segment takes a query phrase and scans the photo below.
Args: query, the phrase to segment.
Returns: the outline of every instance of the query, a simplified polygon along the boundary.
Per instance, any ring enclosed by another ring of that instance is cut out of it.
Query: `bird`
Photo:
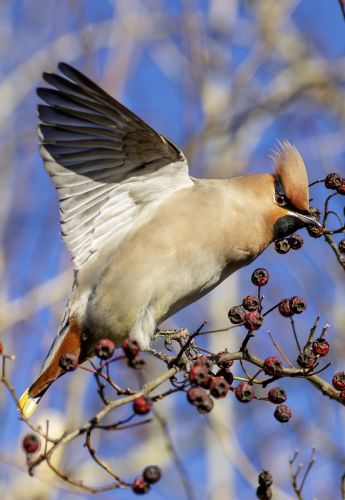
[[[286,236],[303,227],[320,225],[310,212],[307,170],[298,149],[287,141],[280,142],[273,154],[274,171],[245,175],[228,179],[200,179],[189,176],[186,156],[173,142],[159,133],[70,64],[60,62],[56,73],[42,73],[47,86],[38,88],[37,93],[44,104],[38,104],[40,151],[45,167],[57,191],[59,200],[62,238],[73,259],[74,283],[58,332],[38,375],[19,400],[19,408],[24,418],[29,417],[50,385],[64,373],[58,362],[65,353],[74,354],[80,364],[94,355],[95,344],[102,338],[109,338],[117,344],[127,337],[136,340],[143,351],[148,348],[152,337],[160,324],[175,313],[202,297],[237,270],[250,264],[275,240]]]

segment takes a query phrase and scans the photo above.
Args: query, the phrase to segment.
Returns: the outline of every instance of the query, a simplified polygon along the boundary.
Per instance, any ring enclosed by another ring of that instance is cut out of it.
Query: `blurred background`
[[[288,139],[300,149],[307,166],[311,182],[333,171],[344,174],[345,80],[345,25],[337,0],[230,0],[50,0],[0,1],[0,145],[1,149],[0,224],[2,246],[0,253],[0,337],[7,353],[16,355],[16,361],[8,365],[8,376],[20,395],[37,373],[55,335],[72,282],[71,262],[60,236],[57,196],[43,166],[38,150],[35,88],[42,84],[42,71],[54,71],[60,59],[78,67],[152,126],[180,146],[188,157],[192,176],[218,178],[272,170],[269,154],[279,139]],[[276,488],[274,498],[281,500],[294,498],[289,476],[288,462],[297,447],[301,452],[298,460],[307,464],[312,446],[316,446],[316,463],[305,486],[305,499],[333,500],[340,497],[340,479],[344,471],[344,408],[335,402],[329,401],[304,380],[282,380],[294,418],[284,426],[273,418],[273,406],[257,400],[246,406],[231,397],[216,402],[214,411],[207,417],[199,415],[182,394],[167,398],[157,405],[158,420],[128,432],[94,434],[94,445],[120,475],[130,480],[151,462],[163,468],[163,478],[148,495],[153,499],[189,498],[227,500],[254,499],[258,472],[264,467],[272,472]],[[265,290],[266,304],[273,304],[285,297],[300,295],[308,300],[308,311],[296,319],[297,330],[304,341],[317,314],[321,315],[320,324],[330,323],[329,338],[333,366],[322,375],[329,381],[336,370],[344,369],[345,342],[344,279],[342,269],[323,239],[311,239],[303,229],[304,249],[280,256],[270,247],[254,264],[237,273],[202,300],[172,318],[165,326],[195,329],[206,318],[212,328],[228,326],[227,310],[254,291],[249,278],[255,267],[268,267],[272,279]],[[41,466],[33,479],[27,475],[21,441],[28,429],[18,418],[16,408],[4,387],[0,386],[0,484],[3,500],[84,498],[87,494],[69,488]],[[47,393],[32,420],[36,425],[49,419],[51,431],[57,435],[89,419],[101,406],[92,377],[78,371],[59,380]],[[90,461],[80,439],[57,456],[54,462],[71,475],[95,485],[110,482],[103,471]],[[288,321],[273,312],[254,341],[256,354],[264,357],[276,353],[266,334],[269,329],[292,361],[298,356]],[[229,333],[205,337],[204,346],[213,351],[238,349],[244,332]],[[116,367],[118,382],[138,388],[141,381],[125,365]],[[150,360],[141,377],[149,380],[162,369],[161,362]],[[326,189],[319,185],[311,189],[312,204],[321,208]],[[96,495],[101,498],[130,499],[131,491],[115,491]],[[335,197],[332,208],[342,213],[341,197]],[[169,446],[169,438],[174,445],[175,457]],[[123,408],[121,415],[128,416],[129,409]]]

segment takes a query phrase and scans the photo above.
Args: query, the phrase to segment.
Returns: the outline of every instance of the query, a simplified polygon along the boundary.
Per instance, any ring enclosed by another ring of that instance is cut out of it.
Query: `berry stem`
[[[294,323],[293,317],[290,317],[291,324],[293,332],[297,347],[299,352],[301,352],[301,347],[298,338],[295,326],[295,321]]]

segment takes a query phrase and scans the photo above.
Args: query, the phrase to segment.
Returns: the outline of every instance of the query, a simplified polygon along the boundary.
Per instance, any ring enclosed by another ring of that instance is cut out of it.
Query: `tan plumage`
[[[303,161],[296,148],[285,142],[275,153],[276,173],[243,176],[228,180],[204,180],[189,178],[187,160],[179,149],[72,67],[62,63],[59,67],[64,76],[45,74],[44,79],[56,88],[38,89],[38,93],[48,106],[39,105],[41,152],[47,169],[59,193],[62,232],[76,269],[74,287],[60,329],[39,375],[20,400],[20,408],[25,416],[30,416],[37,402],[52,382],[63,373],[59,365],[59,357],[66,352],[75,354],[81,363],[92,354],[97,339],[107,337],[118,343],[128,336],[135,338],[144,349],[148,347],[154,331],[163,320],[206,294],[233,272],[254,260],[273,240],[307,224],[317,224],[308,214],[308,181]]]

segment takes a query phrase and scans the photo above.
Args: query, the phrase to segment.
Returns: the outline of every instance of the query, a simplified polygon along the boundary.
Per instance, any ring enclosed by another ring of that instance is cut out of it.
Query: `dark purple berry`
[[[247,313],[246,314],[243,322],[246,329],[253,331],[257,330],[262,326],[264,319],[260,312],[258,311],[251,311]]]
[[[293,315],[293,311],[291,310],[290,303],[290,299],[283,299],[280,303],[278,309],[281,315],[285,317],[290,317]]]
[[[133,400],[133,409],[136,414],[140,415],[144,415],[150,412],[151,410],[152,405],[151,400],[144,396],[141,396]]]
[[[247,295],[243,300],[242,304],[245,310],[246,309],[248,311],[254,311],[258,309],[260,304],[259,305],[259,301],[257,297],[253,295]]]
[[[219,377],[224,377],[224,378],[229,385],[230,385],[233,383],[234,377],[232,373],[229,368],[222,368],[217,372],[216,376]]]
[[[322,357],[326,356],[329,352],[330,346],[328,342],[323,338],[317,338],[312,344],[312,350],[314,354],[320,357]]]
[[[251,279],[252,283],[256,286],[263,286],[267,284],[269,279],[269,274],[267,270],[263,268],[257,268],[252,274]]]
[[[284,254],[288,253],[290,249],[290,244],[287,238],[283,238],[275,241],[275,249],[277,253]]]
[[[224,398],[227,394],[229,390],[229,385],[223,376],[216,376],[212,378],[210,385],[210,392],[214,398]]]
[[[314,226],[308,226],[307,229],[307,231],[310,237],[317,238],[321,237],[323,234],[323,229],[322,227]]]
[[[331,173],[329,174],[328,174],[325,180],[325,187],[328,189],[336,190],[337,189],[340,187],[341,187],[342,181],[342,177],[340,174],[336,173]]]
[[[345,253],[345,239],[342,239],[338,244],[338,248],[340,253]]]
[[[337,390],[341,391],[345,390],[345,372],[341,371],[343,372],[338,372],[333,376],[332,383],[333,387]]]
[[[74,355],[69,353],[65,353],[67,354],[62,355],[59,360],[59,365],[61,369],[67,372],[75,370],[78,366],[78,358]]]
[[[280,404],[285,402],[287,398],[286,392],[282,389],[278,387],[272,387],[268,393],[268,397],[269,401],[275,404]]]
[[[239,384],[236,388],[235,393],[236,397],[240,402],[247,403],[251,401],[254,397],[254,390],[252,385],[243,382]]]
[[[272,476],[269,471],[264,470],[262,471],[261,471],[258,477],[258,481],[260,486],[261,486],[264,488],[268,488],[273,484],[273,480]]]
[[[265,359],[263,367],[265,374],[272,376],[279,376],[281,375],[283,370],[283,366],[281,361],[278,357],[273,355]]]
[[[146,480],[141,476],[137,478],[136,478],[132,486],[132,491],[137,494],[145,494],[149,492],[150,490],[150,486]]]
[[[23,438],[22,443],[22,445],[24,450],[27,454],[31,454],[34,453],[40,449],[41,443],[39,437],[34,434],[28,434]]]
[[[259,485],[256,491],[256,495],[259,500],[271,500],[272,498],[272,492],[271,488],[264,488],[263,486]]]
[[[296,314],[300,314],[306,310],[307,304],[306,300],[303,297],[295,296],[290,299],[290,307],[293,313]]]
[[[288,241],[292,250],[298,250],[303,247],[304,242],[302,237],[298,234],[293,234],[288,237]]]
[[[150,465],[145,468],[143,472],[143,477],[146,482],[150,484],[153,484],[157,482],[161,479],[161,470],[158,466],[154,465]]]
[[[107,360],[112,357],[113,354],[115,350],[115,345],[113,341],[109,339],[100,339],[102,340],[98,341],[95,347],[95,355],[99,358],[103,360]]]
[[[242,306],[234,306],[229,310],[228,315],[228,317],[231,323],[235,324],[239,324],[243,322],[243,319],[245,315],[245,311]]]
[[[281,404],[277,406],[274,412],[274,417],[280,422],[285,423],[289,421],[292,416],[292,413],[289,407],[284,404]]]
[[[345,195],[345,178],[342,178],[342,182],[340,186],[339,187],[338,186],[336,190],[338,194]]]

